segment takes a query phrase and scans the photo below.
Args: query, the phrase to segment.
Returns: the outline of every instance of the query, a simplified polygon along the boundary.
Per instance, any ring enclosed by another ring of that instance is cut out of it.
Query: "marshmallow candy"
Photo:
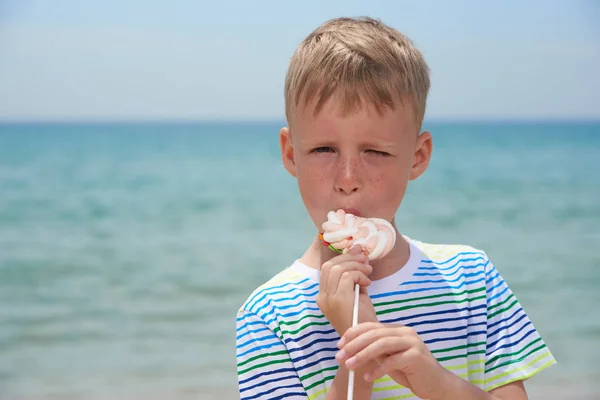
[[[320,235],[321,241],[331,249],[340,253],[347,253],[354,245],[358,245],[362,248],[363,253],[367,255],[369,260],[381,258],[388,254],[394,246],[396,238],[396,232],[392,225],[386,220],[378,218],[362,218],[341,210],[331,211],[327,214],[328,220],[321,225],[324,232]]]

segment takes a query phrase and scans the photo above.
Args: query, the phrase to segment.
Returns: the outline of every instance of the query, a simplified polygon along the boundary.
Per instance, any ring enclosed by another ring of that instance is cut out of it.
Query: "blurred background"
[[[600,253],[600,3],[596,1],[453,1],[205,2],[0,0],[0,399],[238,399],[235,360],[235,312],[254,289],[299,257],[314,235],[292,177],[286,174],[279,160],[278,131],[284,124],[283,83],[288,60],[298,43],[319,24],[332,17],[370,15],[408,34],[424,54],[432,70],[432,86],[425,126],[434,136],[434,155],[428,172],[411,185],[396,218],[402,233],[425,242],[466,243],[485,250],[512,288],[559,362],[527,383],[532,399],[597,398],[600,388]]]

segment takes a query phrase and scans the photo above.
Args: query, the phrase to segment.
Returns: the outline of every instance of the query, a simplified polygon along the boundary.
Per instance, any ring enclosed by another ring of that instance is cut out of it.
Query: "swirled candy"
[[[396,232],[392,225],[386,220],[379,218],[362,218],[341,210],[331,211],[327,214],[328,220],[322,224],[323,233],[319,234],[324,245],[337,252],[342,253],[347,253],[354,245],[359,245],[363,253],[371,260],[384,257],[393,249],[396,238]]]

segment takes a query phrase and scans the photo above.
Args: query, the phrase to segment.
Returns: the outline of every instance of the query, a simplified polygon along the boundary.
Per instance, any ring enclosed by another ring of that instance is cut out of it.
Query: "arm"
[[[283,397],[293,399],[307,399],[304,388],[298,376],[286,347],[279,338],[265,322],[255,314],[245,311],[239,311],[237,318],[236,350],[238,383],[238,388],[241,399],[265,400]]]
[[[347,395],[349,372],[348,368],[342,363],[339,368],[325,399],[329,400],[346,399]],[[367,381],[363,378],[365,373],[367,372],[367,368],[362,368],[355,371],[354,394],[354,399],[359,400],[370,399],[374,382]]]
[[[444,395],[438,400],[528,400],[528,398],[522,381],[513,382],[506,385],[487,392],[452,373],[447,371],[448,375],[446,385],[441,385],[447,389]]]

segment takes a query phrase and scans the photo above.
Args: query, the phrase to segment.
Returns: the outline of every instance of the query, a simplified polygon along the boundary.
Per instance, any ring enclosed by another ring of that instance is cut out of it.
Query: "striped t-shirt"
[[[450,371],[487,391],[514,381],[526,379],[556,362],[516,298],[484,252],[468,246],[427,244],[406,238],[410,244],[410,257],[406,265],[394,274],[371,284],[368,290],[380,323],[398,323],[414,328],[439,362]],[[253,292],[237,313],[236,348],[239,391],[241,399],[264,399],[295,398],[324,399],[339,366],[335,358],[339,336],[321,312],[315,301],[319,286],[319,271],[297,261]],[[386,376],[375,382],[371,399],[418,399],[409,390]]]

